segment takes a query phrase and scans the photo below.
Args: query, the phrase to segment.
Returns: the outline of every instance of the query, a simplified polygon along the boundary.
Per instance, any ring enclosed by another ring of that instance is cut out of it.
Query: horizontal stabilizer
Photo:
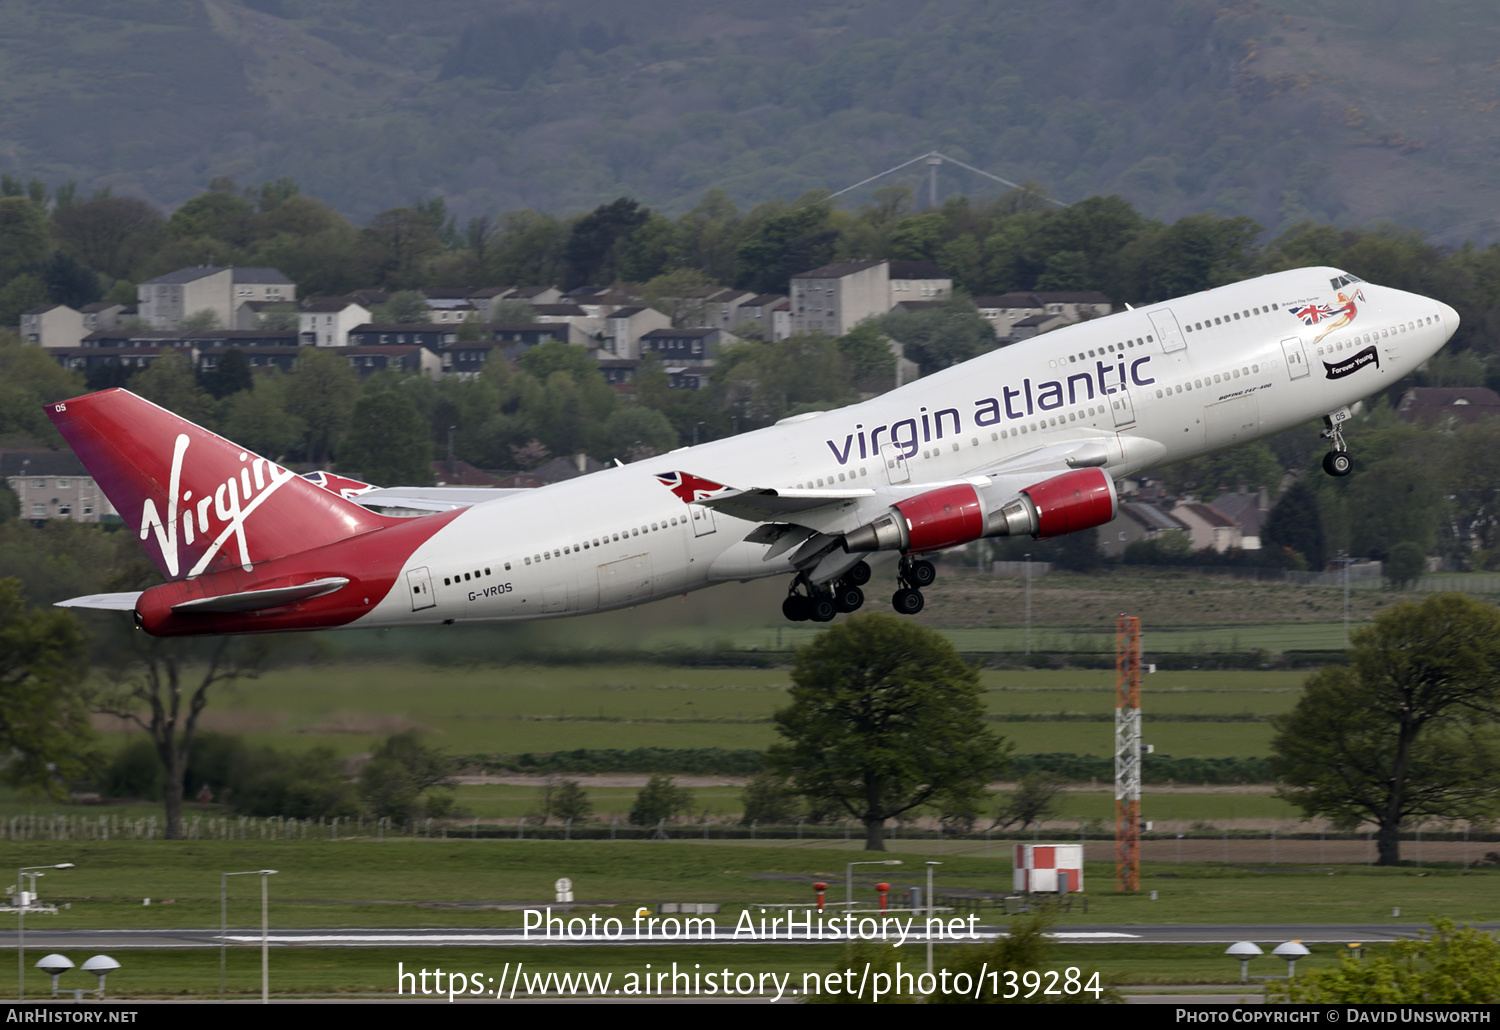
[[[173,605],[171,611],[182,614],[211,613],[242,613],[277,607],[329,594],[345,586],[350,581],[343,577],[329,577],[299,585],[247,591],[197,599]]]
[[[77,597],[54,603],[56,607],[120,611],[133,611],[142,591],[131,592],[94,594]]]

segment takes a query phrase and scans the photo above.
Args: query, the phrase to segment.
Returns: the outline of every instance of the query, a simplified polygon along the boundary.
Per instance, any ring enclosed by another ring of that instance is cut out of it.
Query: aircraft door
[[[1169,309],[1163,308],[1148,313],[1148,317],[1155,330],[1163,352],[1173,352],[1187,348],[1185,338],[1174,315]]]
[[[1300,337],[1282,339],[1281,343],[1287,364],[1290,379],[1295,380],[1305,377],[1311,373]]]
[[[413,612],[436,606],[436,601],[432,590],[430,572],[425,566],[407,571],[407,578]]]
[[[645,553],[601,565],[597,567],[599,596],[599,607],[606,608],[622,604],[639,602],[649,599],[652,593],[653,579],[651,554]]]
[[[902,484],[910,482],[910,472],[908,460],[902,453],[893,449],[891,452],[883,454],[888,476],[888,481],[892,484]]]
[[[1128,389],[1118,386],[1115,393],[1111,395],[1114,424],[1117,429],[1124,428],[1134,425],[1136,421],[1132,400]]]
[[[689,505],[694,533],[695,537],[702,537],[716,532],[713,510],[701,505]]]

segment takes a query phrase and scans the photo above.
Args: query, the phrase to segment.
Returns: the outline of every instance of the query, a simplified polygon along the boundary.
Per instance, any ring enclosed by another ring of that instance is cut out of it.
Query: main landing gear
[[[900,587],[892,597],[892,605],[897,613],[905,615],[915,615],[923,609],[925,601],[920,588],[931,585],[936,580],[936,568],[931,562],[906,555],[900,559],[898,570],[898,582]]]
[[[1342,424],[1353,415],[1346,407],[1324,418],[1325,428],[1321,433],[1322,437],[1331,441],[1332,449],[1324,458],[1322,464],[1323,469],[1329,476],[1340,477],[1349,475],[1352,470],[1352,459],[1349,454],[1341,429]]]
[[[783,602],[783,614],[790,621],[830,622],[838,613],[851,613],[863,606],[865,598],[862,586],[869,581],[871,573],[867,563],[859,562],[845,573],[842,579],[817,587],[803,573],[793,579],[787,598]]]

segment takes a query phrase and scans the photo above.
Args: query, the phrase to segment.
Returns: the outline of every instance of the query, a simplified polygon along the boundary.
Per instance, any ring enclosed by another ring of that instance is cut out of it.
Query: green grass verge
[[[272,996],[380,995],[396,998],[399,972],[416,974],[401,984],[403,995],[429,988],[428,997],[445,997],[436,974],[442,970],[442,984],[473,991],[477,975],[480,989],[492,993],[500,982],[511,984],[520,965],[523,982],[581,973],[608,975],[610,996],[651,974],[668,973],[664,992],[669,995],[672,971],[691,976],[728,971],[734,978],[772,973],[799,993],[811,978],[847,968],[844,946],[790,944],[539,948],[277,948],[270,955],[269,978]],[[1225,956],[1221,945],[1059,945],[1050,948],[1044,968],[1062,971],[1076,966],[1084,983],[1097,971],[1101,983],[1123,985],[1232,983],[1238,976],[1238,962]],[[109,976],[108,991],[113,998],[214,998],[221,987],[218,949],[116,951],[123,967]],[[259,949],[241,946],[227,951],[224,977],[229,999],[256,999],[261,991]],[[1310,956],[1298,961],[1298,970],[1306,971],[1337,964],[1340,945],[1314,945]],[[925,947],[909,942],[898,950],[903,971],[925,971]],[[937,945],[934,949],[934,969],[950,968],[963,960],[966,947]],[[37,969],[27,970],[27,997],[44,997],[51,981]],[[1269,954],[1251,962],[1251,974],[1282,974],[1286,965]],[[92,978],[76,972],[64,975],[60,986],[92,986]],[[14,972],[0,988],[0,995],[14,991]],[[1259,999],[1261,987],[1247,986],[1244,997]],[[518,1000],[528,994],[523,987],[515,993]]]
[[[523,921],[518,906],[545,904],[559,875],[572,878],[580,907],[613,914],[664,901],[716,901],[726,905],[732,919],[740,906],[811,902],[813,879],[840,885],[848,862],[868,860],[857,840],[722,842],[439,840],[408,839],[394,842],[28,842],[6,845],[15,866],[73,861],[78,868],[51,873],[40,883],[43,900],[72,903],[56,916],[37,916],[48,928],[217,927],[220,872],[270,867],[281,871],[270,881],[273,925],[284,927],[387,926],[517,926]],[[1391,922],[1391,908],[1399,904],[1409,924],[1444,915],[1463,922],[1500,921],[1500,871],[1459,872],[1456,868],[1252,867],[1147,862],[1142,866],[1142,886],[1159,896],[1113,894],[1113,863],[1097,862],[1085,869],[1091,910],[1062,916],[1062,924],[1136,923]],[[872,867],[900,892],[922,881],[925,860],[940,857],[939,887],[1007,891],[1011,881],[1010,846],[997,839],[988,858],[983,843],[896,840],[885,857],[901,860],[902,867]],[[259,922],[256,884],[235,882],[230,922],[245,927]],[[872,899],[870,874],[858,896]]]

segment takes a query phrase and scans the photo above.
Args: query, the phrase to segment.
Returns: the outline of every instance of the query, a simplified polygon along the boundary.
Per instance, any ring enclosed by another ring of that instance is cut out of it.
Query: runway
[[[273,929],[267,937],[271,947],[567,947],[608,945],[649,946],[673,945],[832,944],[850,939],[842,932],[808,933],[800,929],[769,936],[735,933],[733,921],[716,923],[713,933],[679,936],[669,932],[637,935],[627,921],[620,934],[587,933],[574,936],[545,936],[534,930],[528,934],[520,928],[471,929],[335,928]],[[1228,944],[1243,940],[1272,945],[1293,939],[1309,944],[1377,943],[1414,938],[1428,927],[1422,923],[1395,924],[1101,925],[1059,929],[1051,935],[1061,944]],[[258,928],[231,928],[222,942],[218,929],[86,929],[52,930],[40,927],[26,931],[27,950],[175,949],[259,945],[261,938]],[[974,930],[980,940],[1005,932],[1005,925],[977,925]],[[0,933],[0,949],[17,947],[15,930]],[[906,940],[923,943],[919,921]],[[1500,931],[1500,923],[1475,924],[1481,930]],[[939,943],[963,943],[942,937]]]

